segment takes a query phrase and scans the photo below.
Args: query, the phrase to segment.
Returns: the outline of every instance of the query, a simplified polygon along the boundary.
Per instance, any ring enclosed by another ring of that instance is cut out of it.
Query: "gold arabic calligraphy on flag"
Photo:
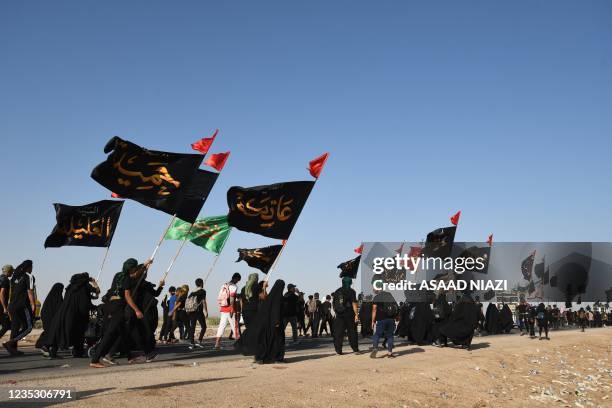
[[[166,163],[154,162],[147,162],[145,165],[151,168],[151,174],[146,177],[142,171],[128,169],[130,166],[134,165],[141,156],[136,154],[132,155],[128,154],[128,144],[120,140],[116,146],[124,152],[117,151],[115,156],[116,160],[113,160],[113,167],[121,174],[126,177],[117,177],[117,184],[130,188],[134,184],[136,190],[151,190],[158,188],[157,194],[161,196],[167,196],[172,193],[168,190],[169,186],[163,184],[164,182],[176,189],[180,188],[180,182],[174,179],[165,166]],[[145,153],[151,154],[146,151]]]
[[[266,228],[274,226],[277,221],[283,222],[289,220],[293,214],[293,211],[290,205],[293,203],[294,199],[286,199],[284,194],[277,199],[273,197],[266,197],[257,201],[259,199],[253,198],[245,202],[245,198],[243,193],[239,192],[237,195],[237,200],[236,207],[243,215],[250,217],[260,217],[260,226]]]

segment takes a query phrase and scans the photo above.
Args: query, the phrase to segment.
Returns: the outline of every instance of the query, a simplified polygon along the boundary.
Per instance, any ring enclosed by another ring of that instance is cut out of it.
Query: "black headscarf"
[[[256,360],[266,363],[284,360],[285,340],[282,321],[282,308],[283,294],[285,283],[283,280],[277,280],[274,284],[267,298],[260,305],[255,318],[236,343],[236,346],[241,353],[245,355],[254,355]]]
[[[50,326],[53,318],[60,308],[63,301],[63,295],[64,285],[58,282],[53,285],[50,291],[44,301],[42,306],[41,313],[41,318],[43,326],[43,329],[48,329]]]

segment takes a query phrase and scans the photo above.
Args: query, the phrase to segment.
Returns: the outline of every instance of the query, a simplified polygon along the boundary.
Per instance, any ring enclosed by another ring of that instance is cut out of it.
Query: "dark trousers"
[[[125,302],[121,301],[112,301],[107,305],[105,305],[106,309],[105,314],[110,315],[105,324],[103,336],[102,338],[96,347],[91,360],[92,363],[99,363],[100,358],[106,355],[112,349],[116,349],[120,344],[124,344],[127,339],[127,326],[125,322]]]
[[[309,322],[307,327],[306,328],[306,333],[310,328],[312,337],[317,337],[319,328],[320,318],[319,313],[310,313],[309,316]]]
[[[538,319],[539,336],[540,336],[541,338],[543,329],[545,332],[545,336],[548,337],[548,330],[549,332],[548,321],[545,319]]]
[[[17,341],[21,340],[30,333],[33,327],[33,319],[32,312],[29,306],[13,306],[9,305],[9,309],[11,313],[12,318],[11,323],[11,340],[15,345]]]
[[[178,326],[180,335],[181,340],[187,338],[190,331],[190,324],[189,319],[185,310],[180,309],[175,312],[175,317],[173,321],[173,324],[171,329],[170,338],[174,338],[174,332]]]
[[[322,334],[324,330],[327,334],[331,333],[333,337],[333,320],[331,314],[328,315],[324,316],[323,315],[321,322],[319,331],[319,335],[323,335]],[[329,330],[328,328],[329,325]]]
[[[189,339],[191,344],[195,344],[195,339],[196,323],[199,323],[201,328],[199,336],[199,342],[202,342],[206,331],[207,326],[205,320],[203,311],[195,311],[197,312],[192,312],[188,314],[190,319],[189,330]]]
[[[305,334],[305,330],[306,326],[305,321],[305,317],[304,313],[298,313],[297,320],[298,326],[298,330],[302,332],[302,334]]]
[[[341,316],[337,315],[333,322],[334,326],[333,331],[335,349],[338,354],[342,354],[342,347],[345,335],[348,336],[349,343],[353,351],[358,352],[358,337],[354,314],[347,314]]]
[[[7,331],[11,329],[11,322],[8,313],[0,313],[0,338],[5,335]]]
[[[160,334],[159,339],[162,340],[166,340],[168,339],[168,335],[172,324],[172,320],[169,318],[166,310],[164,310],[163,313],[163,319],[162,326],[160,330]]]
[[[382,320],[376,321],[376,329],[374,335],[372,339],[374,348],[378,348],[379,338],[384,337],[386,341],[388,351],[391,353],[393,349],[394,334],[395,328],[395,323],[394,319],[389,318]]]
[[[533,337],[535,337],[535,320],[530,318],[530,319],[527,320],[527,324],[530,336]]]
[[[283,321],[283,335],[288,324],[290,323],[292,327],[292,337],[293,341],[297,341],[297,317],[295,316],[291,316],[289,317],[285,317]]]

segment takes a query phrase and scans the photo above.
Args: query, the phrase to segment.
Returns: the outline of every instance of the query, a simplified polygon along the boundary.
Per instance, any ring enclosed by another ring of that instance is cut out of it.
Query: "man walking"
[[[378,347],[379,339],[383,336],[386,340],[388,353],[386,357],[394,357],[393,352],[395,325],[395,318],[397,315],[399,308],[394,298],[389,292],[381,291],[374,291],[379,293],[377,293],[373,300],[372,321],[372,326],[375,331],[373,338],[373,349],[371,354],[371,358],[375,358],[378,351]]]
[[[298,313],[298,306],[299,299],[295,292],[295,285],[290,283],[287,287],[287,291],[283,298],[283,334],[287,325],[291,323],[292,331],[292,336],[293,342],[296,342],[298,337],[298,321],[297,317]]]
[[[236,309],[235,305],[236,301],[236,296],[238,291],[237,284],[241,279],[241,275],[238,273],[234,273],[230,282],[223,284],[219,292],[217,301],[220,308],[220,321],[216,336],[215,349],[220,351],[221,347],[220,343],[228,322],[230,325],[231,332],[233,335],[234,339],[238,340],[240,336],[238,330],[237,322],[235,318]]]
[[[342,349],[344,336],[347,335],[351,347],[354,352],[358,352],[358,337],[357,333],[358,313],[358,305],[356,292],[351,287],[352,279],[346,276],[342,278],[342,286],[333,293],[333,306],[336,317],[334,321],[333,335],[334,339],[334,347],[337,354],[342,355]]]
[[[332,311],[331,296],[327,294],[326,299],[320,306],[321,312],[321,322],[319,332],[319,336],[322,336],[324,330],[328,334],[333,334],[333,326]]]
[[[11,333],[10,340],[3,344],[11,356],[18,356],[23,355],[23,352],[17,350],[18,342],[31,332],[33,325],[33,319],[36,306],[34,293],[35,289],[35,281],[32,273],[33,265],[31,260],[26,260],[19,265],[15,270],[11,278],[10,293],[8,308],[9,317],[11,321]]]
[[[192,350],[196,347],[203,348],[202,342],[206,331],[207,326],[205,320],[208,315],[208,310],[206,302],[206,292],[203,288],[203,280],[199,278],[195,280],[196,290],[191,293],[186,302],[185,309],[188,314],[190,322],[189,330],[190,328],[189,339],[191,344],[188,349]],[[200,324],[201,330],[199,336],[199,342],[195,344],[195,334],[196,322]]]

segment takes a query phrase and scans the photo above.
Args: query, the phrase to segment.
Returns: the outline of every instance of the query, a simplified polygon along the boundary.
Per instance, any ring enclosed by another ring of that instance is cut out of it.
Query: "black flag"
[[[44,247],[80,246],[99,247],[106,247],[110,245],[122,209],[123,201],[104,200],[81,206],[72,206],[56,203],[54,205],[56,213],[56,225],[53,230],[44,243]]]
[[[484,266],[482,270],[476,269],[471,271],[474,272],[487,274],[490,260],[491,247],[487,246],[483,247],[471,246],[460,253],[459,257],[464,258],[470,258],[475,260],[481,258],[482,262]]]
[[[216,173],[200,169],[198,169],[184,191],[181,203],[179,207],[176,211],[177,217],[190,223],[194,223],[196,220],[208,196],[218,177],[219,173]]]
[[[250,267],[257,268],[267,275],[272,265],[278,256],[283,246],[281,245],[268,246],[268,247],[252,249],[238,249],[239,256],[236,262],[245,261]]]
[[[91,177],[100,184],[121,197],[133,199],[145,205],[172,215],[180,208],[182,197],[201,163],[204,156],[200,154],[182,154],[148,150],[115,136],[107,144],[104,149],[104,153],[110,153],[106,160],[93,169]]]
[[[532,272],[535,259],[535,251],[521,262],[521,271],[524,279],[527,280],[531,280]]]
[[[341,271],[339,277],[343,277],[347,276],[353,279],[356,279],[357,274],[361,258],[361,254],[355,258],[345,262],[341,263],[338,267]]]
[[[245,188],[235,186],[230,188],[227,193],[227,199],[229,208],[228,221],[230,225],[243,231],[250,232],[276,239],[287,239],[291,232],[314,185],[313,181],[297,181]]]
[[[537,278],[543,278],[545,268],[545,264],[544,261],[540,262],[541,263],[536,264],[533,270],[534,273]]]
[[[451,255],[454,239],[457,227],[451,227],[439,228],[429,233],[428,233],[424,247],[422,252],[425,257],[436,257],[445,258]]]

